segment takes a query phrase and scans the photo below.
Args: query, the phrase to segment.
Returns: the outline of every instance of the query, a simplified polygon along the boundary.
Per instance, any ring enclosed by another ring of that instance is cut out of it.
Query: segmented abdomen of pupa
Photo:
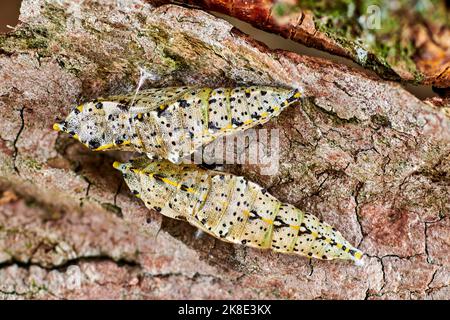
[[[147,158],[139,158],[129,163],[122,164],[115,162],[114,167],[122,171],[126,182],[132,192],[142,200],[148,208],[154,209],[171,218],[182,219],[213,236],[225,241],[242,244],[252,247],[272,250],[284,253],[292,253],[325,260],[337,259],[352,260],[359,263],[362,256],[362,252],[355,248],[335,229],[313,215],[305,213],[292,205],[281,202],[258,185],[249,181],[242,177],[220,172],[201,169],[193,165],[175,165],[167,161],[150,162]]]
[[[135,127],[136,132],[141,137],[142,145],[152,151],[148,153],[154,153],[175,163],[179,162],[183,158],[219,137],[235,133],[269,121],[272,117],[276,116],[285,108],[299,99],[300,93],[296,90],[272,87],[254,87],[220,88],[213,89],[209,88],[188,89],[170,101],[159,106],[154,113],[150,113],[147,118],[143,117],[140,122],[136,122]],[[158,132],[155,137],[154,131]]]
[[[75,108],[63,123],[55,125],[55,129],[68,132],[90,148],[96,150],[116,149],[121,150],[136,150],[154,157],[162,158],[177,163],[203,146],[219,137],[235,133],[269,121],[272,117],[276,116],[286,107],[299,100],[300,96],[299,90],[265,86],[251,86],[249,87],[223,88],[210,88],[176,87],[144,90],[137,95],[116,96],[104,99],[99,99]]]

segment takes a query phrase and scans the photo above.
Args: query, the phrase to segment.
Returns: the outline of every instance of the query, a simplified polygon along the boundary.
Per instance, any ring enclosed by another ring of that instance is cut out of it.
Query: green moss
[[[42,11],[42,15],[48,19],[52,24],[52,28],[56,31],[56,30],[60,32],[61,33],[65,30],[67,15],[64,8],[61,7],[53,4],[48,3],[47,2]]]
[[[37,51],[41,56],[48,56],[50,55],[48,51],[49,43],[49,30],[42,26],[31,28],[24,26],[24,27],[13,32],[5,35],[0,36],[0,46],[2,50],[10,53],[24,51],[32,49]]]
[[[33,170],[38,171],[42,169],[42,164],[38,161],[34,159],[28,158],[24,160],[23,161],[23,165]]]
[[[117,216],[121,218],[123,218],[123,216],[122,209],[119,207],[113,204],[109,203],[102,203],[101,205],[104,209],[113,213]]]
[[[135,15],[136,15],[136,19],[138,20],[141,25],[145,25],[147,22],[147,18],[145,14],[138,12],[136,12]]]
[[[449,25],[449,14],[445,7],[444,1],[436,0],[419,0],[413,1],[401,0],[395,1],[399,4],[395,7],[387,0],[363,0],[359,1],[347,0],[322,0],[318,1],[308,0],[299,2],[299,8],[313,11],[316,28],[338,43],[348,51],[359,64],[372,69],[388,78],[399,79],[393,69],[399,68],[407,71],[413,75],[416,82],[420,81],[423,77],[417,69],[413,59],[415,54],[415,48],[405,30],[413,21],[430,22],[437,25]],[[363,22],[375,12],[367,11],[371,6],[376,6],[379,10],[380,28],[370,28]],[[288,14],[289,8],[284,8],[278,14]]]
[[[382,127],[390,127],[391,125],[389,118],[383,115],[377,114],[375,114],[371,116],[371,121],[376,125]]]
[[[272,9],[272,13],[274,16],[281,17],[291,14],[294,12],[300,11],[299,10],[299,8],[295,5],[283,2],[276,2],[273,7]]]
[[[152,26],[148,26],[147,30],[146,35],[154,39],[156,43],[168,43],[170,36],[165,30],[157,26],[151,25]]]
[[[164,63],[169,69],[176,70],[183,70],[189,67],[188,66],[188,65],[184,59],[184,58],[179,55],[174,51],[167,47],[162,50],[162,56]]]
[[[59,42],[57,38],[55,38],[57,34],[63,34],[65,27],[65,22],[64,9],[58,7],[54,5],[48,4],[42,9],[42,14],[49,22],[41,25],[36,25],[30,26],[24,23],[21,27],[10,33],[0,36],[0,46],[2,50],[10,53],[31,50],[35,50],[40,57],[52,56],[49,50],[52,42]]]
[[[324,109],[323,108],[316,105],[315,106],[317,111],[318,111],[326,115],[333,123],[336,126],[348,124],[356,124],[360,123],[360,120],[354,116],[348,119],[342,118],[338,116],[335,112]]]

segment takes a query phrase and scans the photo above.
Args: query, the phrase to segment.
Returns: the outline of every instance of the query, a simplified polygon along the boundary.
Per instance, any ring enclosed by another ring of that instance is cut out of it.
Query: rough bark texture
[[[0,183],[3,194],[0,200],[0,298],[286,298],[331,299],[450,298],[450,121],[441,107],[420,101],[397,84],[381,80],[344,66],[283,51],[271,51],[233,28],[229,23],[203,12],[170,5],[156,8],[140,0],[121,1],[118,6],[106,0],[62,1],[24,0],[21,12],[21,24],[11,33],[0,36]],[[343,262],[322,262],[227,244],[206,236],[196,239],[193,228],[182,222],[171,220],[149,211],[132,196],[111,164],[114,158],[123,157],[118,153],[93,153],[66,136],[52,131],[53,122],[62,119],[75,103],[98,96],[134,90],[142,66],[155,75],[152,86],[187,84],[216,86],[243,83],[282,85],[301,88],[305,96],[301,106],[288,109],[264,127],[281,130],[280,170],[276,176],[261,176],[255,166],[231,166],[227,168],[265,186],[277,197],[315,214],[337,227],[345,236],[367,253],[364,268]]]
[[[340,1],[330,0],[325,1],[283,0],[201,0],[180,0],[166,1],[162,0],[158,2],[181,3],[224,13],[250,23],[259,28],[276,33],[300,43],[352,59],[357,63],[376,72],[384,78],[395,80],[400,79],[416,83],[429,84],[439,87],[450,87],[450,36],[449,13],[444,0],[421,1],[401,0]],[[379,12],[379,27],[372,27],[375,16]]]

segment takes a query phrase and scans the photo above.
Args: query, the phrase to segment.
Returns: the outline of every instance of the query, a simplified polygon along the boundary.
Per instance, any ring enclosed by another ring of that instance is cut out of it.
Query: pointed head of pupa
[[[364,258],[364,253],[357,249],[355,249],[353,254],[352,255],[352,260],[354,261],[355,265],[359,266],[363,266],[364,265],[363,256]]]
[[[118,122],[123,121],[120,116],[120,111],[117,107],[109,106],[112,103],[94,100],[94,101],[78,106],[72,110],[64,121],[54,124],[53,130],[65,132],[92,150],[97,151],[112,149],[117,146],[128,142],[125,135],[123,136],[118,135],[123,127],[121,123],[114,124],[114,121]]]

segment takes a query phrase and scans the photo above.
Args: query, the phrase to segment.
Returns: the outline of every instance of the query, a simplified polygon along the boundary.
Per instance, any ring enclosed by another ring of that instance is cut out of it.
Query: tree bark
[[[301,299],[440,299],[450,299],[450,122],[446,101],[420,101],[399,85],[329,61],[278,50],[272,51],[234,28],[230,24],[203,11],[168,5],[157,7],[142,0],[114,2],[105,0],[67,1],[23,0],[19,26],[9,34],[0,36],[0,189],[3,195],[0,199],[0,297],[9,299],[32,298],[68,298],[165,299],[170,298]],[[225,168],[259,183],[280,199],[319,216],[340,230],[345,237],[366,253],[363,267],[336,261],[319,261],[227,244],[207,236],[196,238],[194,229],[182,222],[171,220],[148,210],[129,191],[111,163],[127,155],[118,152],[94,153],[62,134],[52,131],[52,123],[64,118],[73,106],[88,99],[135,90],[142,67],[152,74],[148,86],[191,85],[223,86],[239,84],[266,84],[300,88],[305,97],[300,106],[289,108],[263,127],[280,130],[280,169],[276,175],[263,176],[257,166],[233,165]]]
[[[351,59],[362,66],[376,72],[385,79],[408,81],[414,83],[431,85],[442,88],[450,88],[450,44],[449,12],[445,0],[440,0],[424,3],[409,0],[391,1],[379,1],[375,2],[357,1],[350,2],[329,0],[325,1],[261,0],[204,0],[200,1],[186,0],[161,0],[160,3],[177,3],[220,12],[250,23],[256,27],[275,33],[303,44]]]

